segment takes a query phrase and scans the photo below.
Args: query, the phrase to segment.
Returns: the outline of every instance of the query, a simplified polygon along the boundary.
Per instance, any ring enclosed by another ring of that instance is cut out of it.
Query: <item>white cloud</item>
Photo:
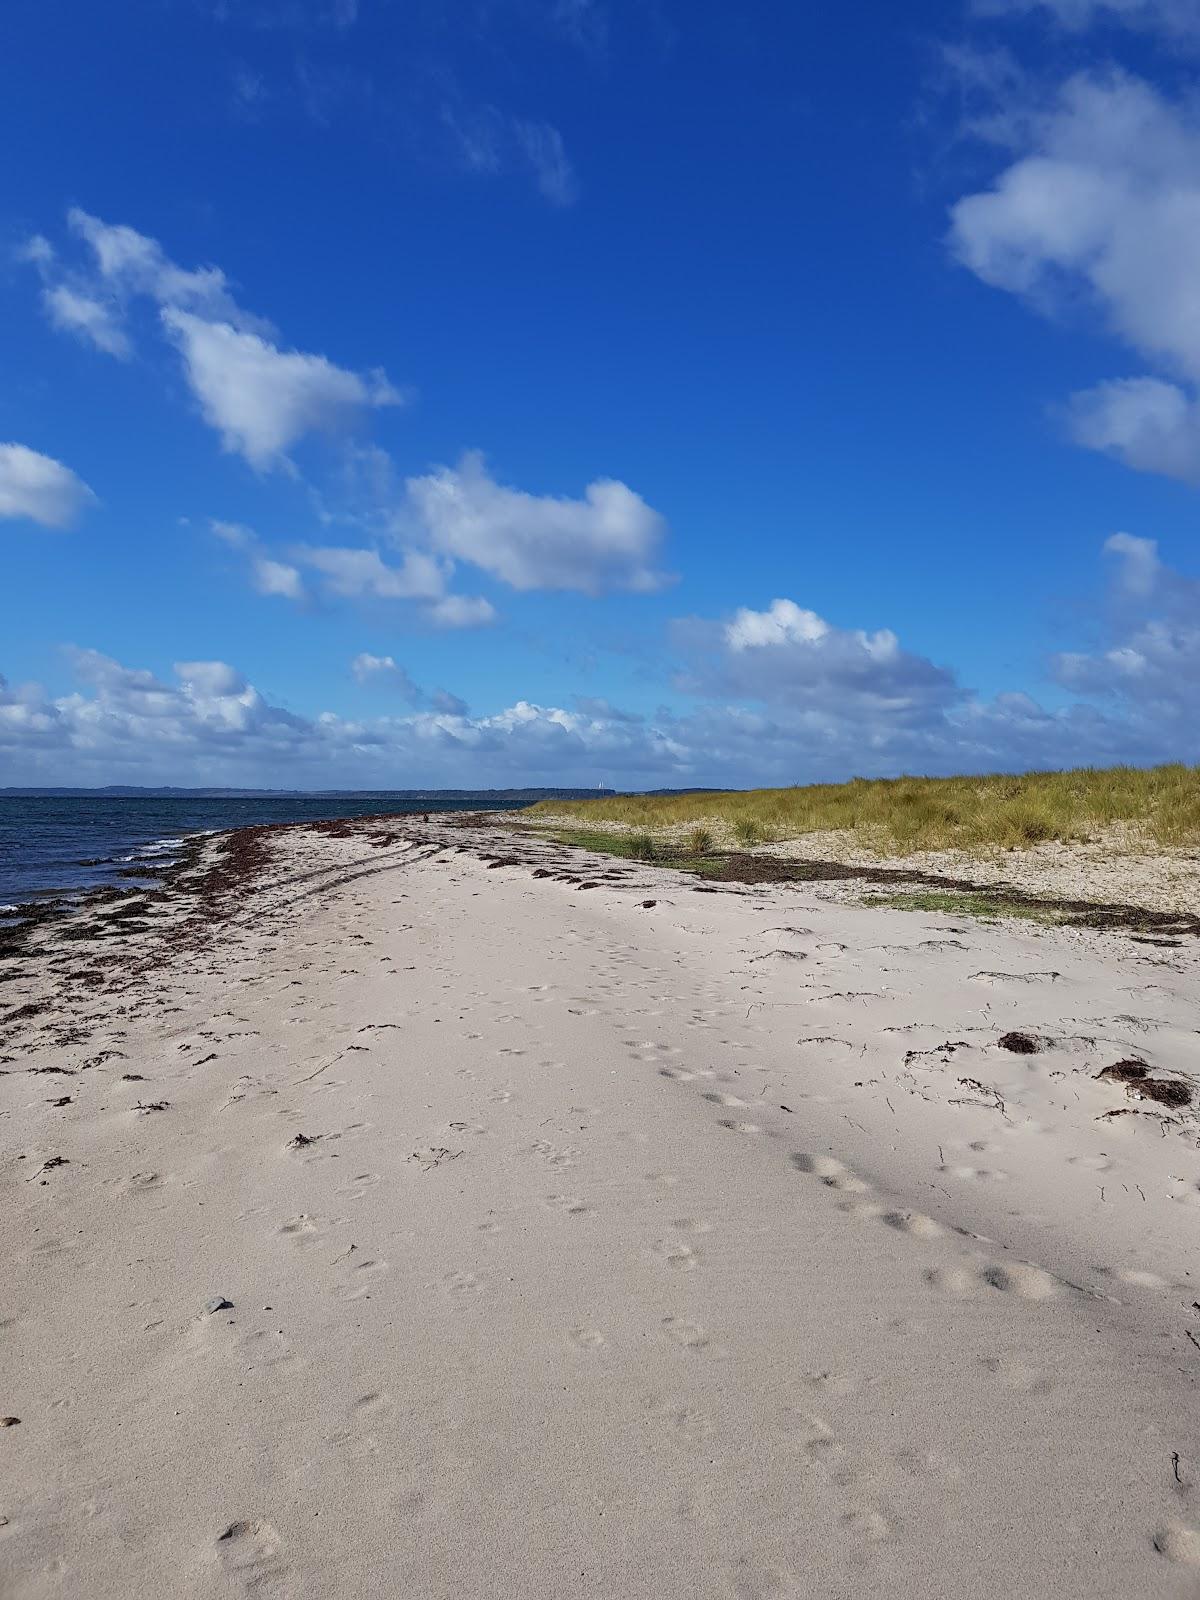
[[[0,518],[28,519],[47,527],[62,529],[73,525],[86,507],[96,500],[92,490],[73,472],[61,462],[18,443],[2,443],[0,447]]]
[[[691,663],[677,682],[690,692],[733,695],[831,714],[834,718],[883,716],[908,720],[941,713],[963,697],[952,672],[902,649],[896,635],[886,628],[872,633],[837,628],[815,613],[788,599],[775,599],[764,612],[742,607],[722,625],[693,619],[676,624],[676,639]]]
[[[128,226],[109,224],[75,207],[67,214],[71,230],[86,243],[93,259],[89,270],[65,267],[47,241],[37,235],[21,252],[43,277],[43,304],[53,325],[116,357],[128,358],[134,349],[129,330],[130,306],[139,299],[151,301],[158,309],[158,325],[182,358],[185,377],[206,421],[219,433],[224,449],[240,454],[259,471],[287,464],[287,452],[310,432],[344,432],[369,409],[400,403],[401,396],[379,370],[362,374],[342,368],[323,355],[281,348],[272,325],[239,307],[225,274],[216,266],[182,269],[166,255],[158,241]]]
[[[990,190],[965,197],[953,208],[950,242],[960,261],[988,284],[1023,297],[1043,313],[1056,315],[1082,304],[1098,312],[1109,332],[1184,389],[1157,376],[1118,379],[1073,397],[1068,415],[1076,441],[1114,455],[1133,466],[1187,479],[1200,477],[1195,395],[1200,381],[1200,116],[1192,106],[1175,105],[1147,83],[1124,74],[1080,74],[1067,81],[1050,108],[996,121],[993,136],[1012,140],[1017,154]]]
[[[724,630],[726,643],[733,650],[801,643],[819,643],[827,637],[830,631],[829,625],[814,612],[801,608],[789,600],[776,598],[766,612],[758,612],[745,608],[740,609]]]
[[[664,519],[635,492],[619,481],[603,479],[587,485],[582,499],[534,495],[498,484],[488,473],[480,453],[466,453],[457,468],[441,467],[426,476],[410,478],[406,483],[410,511],[434,548],[446,555],[469,562],[519,590],[546,589],[573,590],[594,594],[613,589],[648,592],[669,581],[653,565],[666,529]]]
[[[576,200],[578,193],[578,184],[561,135],[552,125],[542,122],[516,121],[515,131],[518,142],[535,175],[538,187],[544,198],[559,206],[568,206]]]
[[[1102,647],[1092,652],[1061,652],[1052,659],[1052,673],[1060,684],[1071,690],[1100,697],[1126,708],[1130,719],[1172,741],[1177,759],[1196,760],[1197,751],[1195,707],[1200,698],[1200,582],[1167,568],[1160,559],[1155,541],[1118,533],[1106,542],[1105,551],[1117,562],[1111,591],[1113,606]]]
[[[433,558],[422,552],[408,551],[399,566],[388,565],[375,550],[341,547],[317,547],[303,545],[293,548],[294,560],[323,574],[328,592],[346,598],[394,600],[439,599],[444,593],[446,578],[444,568]]]
[[[1176,37],[1200,36],[1200,14],[1194,0],[975,0],[974,9],[977,14],[994,17],[1039,13],[1071,31],[1081,31],[1101,23],[1119,24],[1148,31],[1160,31]]]
[[[256,556],[252,562],[252,575],[255,588],[264,595],[281,597],[301,604],[308,596],[300,572],[294,567],[266,557]]]
[[[1152,472],[1200,484],[1200,403],[1176,384],[1150,377],[1109,380],[1072,396],[1067,412],[1068,431],[1078,444],[1110,455],[1136,470]]]
[[[52,325],[59,330],[72,333],[104,352],[120,359],[128,359],[132,353],[132,346],[112,305],[90,294],[73,288],[65,282],[45,288],[43,292],[43,301]]]
[[[428,607],[427,618],[437,627],[449,629],[467,628],[488,625],[497,619],[496,610],[486,598],[450,594]]]
[[[548,122],[527,120],[500,112],[493,106],[472,107],[448,102],[441,107],[441,122],[454,162],[467,173],[494,176],[522,167],[531,173],[543,198],[561,208],[573,204],[578,196],[578,182],[560,131]]]
[[[257,469],[277,464],[300,437],[311,431],[343,431],[364,408],[398,403],[400,396],[380,373],[364,377],[334,365],[322,356],[278,349],[261,336],[168,307],[162,311],[163,322],[178,344],[190,385],[208,422],[220,433],[225,450],[242,454]]]
[[[952,674],[890,643],[891,635],[838,629],[812,613],[777,606],[689,625],[684,642],[707,662],[693,671],[691,709],[632,714],[597,698],[577,700],[574,710],[518,698],[490,714],[472,716],[452,693],[422,690],[393,656],[361,652],[350,665],[359,682],[384,686],[406,704],[405,713],[357,720],[329,711],[303,717],[272,704],[234,667],[221,661],[180,662],[171,683],[88,650],[71,657],[83,689],[54,699],[35,685],[0,686],[0,762],[12,783],[162,782],[314,787],[593,785],[599,780],[625,787],[799,782],[912,772],[944,773],[1196,758],[1195,706],[1200,690],[1200,582],[1167,569],[1151,541],[1120,533],[1105,547],[1116,568],[1102,639],[1092,651],[1059,655],[1052,663],[1054,679],[1083,698],[1061,710],[1049,711],[1025,692],[1005,693],[985,701],[962,689]]]
[[[410,704],[416,705],[422,701],[423,693],[404,667],[398,664],[391,655],[377,656],[363,651],[355,657],[351,663],[352,673],[360,684],[372,683],[386,686]]]
[[[214,265],[191,270],[181,268],[166,255],[158,241],[126,225],[109,224],[77,207],[68,211],[68,223],[72,231],[86,242],[93,254],[98,275],[105,288],[123,302],[136,295],[145,296],[160,303],[251,326],[261,326],[255,318],[249,317],[238,308],[225,274]]]
[[[466,717],[468,707],[463,700],[441,688],[428,693],[419,686],[404,667],[395,661],[391,655],[379,656],[363,651],[351,661],[351,671],[360,684],[385,687],[412,706],[430,709],[443,715],[458,718]]]

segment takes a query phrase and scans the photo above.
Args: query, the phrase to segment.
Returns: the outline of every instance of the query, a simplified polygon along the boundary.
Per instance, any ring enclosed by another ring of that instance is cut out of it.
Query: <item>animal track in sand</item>
[[[943,1165],[934,1169],[943,1175],[964,1181],[986,1182],[1000,1182],[1009,1180],[1010,1175],[1007,1171],[978,1168],[968,1165]]]
[[[545,1203],[548,1208],[574,1216],[591,1214],[592,1208],[578,1197],[569,1195],[555,1194],[545,1197]]]
[[[1016,1262],[1011,1264],[986,1263],[972,1267],[932,1268],[924,1273],[925,1280],[931,1287],[956,1298],[968,1298],[989,1290],[1011,1293],[1018,1298],[1035,1301],[1048,1299],[1058,1294],[1062,1286],[1053,1276],[1042,1269],[1023,1263]]]
[[[716,1075],[712,1069],[689,1069],[666,1066],[660,1066],[658,1070],[659,1075],[674,1081],[684,1083],[703,1078],[710,1079]]]
[[[607,1342],[604,1334],[599,1329],[584,1327],[576,1327],[568,1331],[568,1337],[571,1343],[580,1350],[593,1351],[602,1348]]]
[[[464,1270],[457,1270],[444,1275],[442,1279],[443,1287],[449,1292],[456,1295],[470,1294],[481,1291],[485,1285],[482,1278],[473,1272]]]
[[[705,1092],[702,1098],[708,1102],[726,1108],[745,1108],[749,1103],[735,1095],[717,1091]]]

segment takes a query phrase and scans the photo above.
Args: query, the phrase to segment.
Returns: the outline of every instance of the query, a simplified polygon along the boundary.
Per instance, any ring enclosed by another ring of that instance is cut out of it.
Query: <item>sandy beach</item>
[[[4,1184],[0,1342],[0,1593],[10,1600],[239,1595],[602,1598],[1200,1596],[1200,1118],[1196,1109],[1200,943],[841,904],[801,884],[706,883],[665,869],[573,851],[484,822],[381,820],[248,831],[210,839],[164,892],[113,897],[36,929],[0,962],[0,1119]]]

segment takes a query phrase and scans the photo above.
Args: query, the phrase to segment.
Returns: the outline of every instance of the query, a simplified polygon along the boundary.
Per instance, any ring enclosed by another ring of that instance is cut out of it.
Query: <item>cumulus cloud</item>
[[[346,429],[363,409],[399,403],[400,396],[380,372],[364,377],[334,365],[323,356],[281,350],[257,334],[169,307],[162,310],[162,322],[179,348],[190,385],[206,420],[219,432],[225,450],[238,453],[259,470],[277,464],[304,434],[315,431],[334,432]]]
[[[597,594],[609,590],[652,591],[670,580],[653,566],[666,530],[664,519],[623,482],[600,478],[587,486],[581,499],[535,495],[497,483],[488,472],[481,454],[466,453],[456,468],[440,467],[425,476],[410,478],[406,485],[409,510],[433,548],[448,556],[467,561],[518,590],[555,589]]]
[[[691,692],[732,695],[821,711],[828,710],[841,719],[848,715],[910,720],[943,712],[963,696],[952,672],[901,648],[897,635],[885,629],[874,632],[841,629],[789,599],[775,599],[764,612],[742,607],[724,624],[692,619],[677,624],[676,639],[691,663],[677,682]]]
[[[317,547],[302,545],[294,548],[293,554],[296,560],[322,574],[329,593],[348,598],[368,598],[388,600],[437,599],[443,595],[446,579],[445,569],[432,557],[422,552],[408,551],[400,565],[387,564],[376,550],[342,547]]]
[[[307,597],[307,592],[300,572],[293,566],[265,557],[257,556],[252,559],[252,577],[255,588],[264,595],[281,597],[298,603],[304,602]]]
[[[1108,331],[1158,370],[1152,375],[1119,378],[1074,396],[1068,408],[1069,427],[1078,443],[1112,454],[1132,466],[1194,481],[1200,473],[1195,401],[1200,380],[1200,116],[1191,105],[1175,104],[1141,79],[1116,72],[1077,75],[1065,83],[1051,106],[998,119],[992,134],[1013,144],[1016,155],[989,190],[963,197],[953,208],[950,243],[959,260],[986,283],[1020,296],[1044,314],[1057,315],[1082,305],[1098,314]]]
[[[395,661],[391,655],[379,656],[363,651],[351,661],[351,671],[360,684],[385,688],[412,706],[431,710],[457,718],[465,717],[468,709],[466,702],[443,688],[428,692],[419,686],[404,667]]]
[[[49,528],[63,529],[73,525],[87,506],[95,500],[93,492],[74,472],[59,461],[21,444],[0,443],[0,518],[31,520]]]
[[[410,704],[419,704],[423,697],[422,692],[404,667],[398,664],[391,655],[379,656],[363,651],[351,661],[351,671],[360,684],[385,685]]]
[[[0,686],[0,761],[15,783],[159,782],[372,787],[612,784],[619,787],[804,782],[907,772],[943,773],[1195,758],[1195,705],[1200,688],[1200,582],[1166,568],[1152,541],[1120,533],[1105,546],[1114,571],[1101,641],[1091,651],[1060,654],[1051,663],[1052,678],[1078,698],[1061,709],[1047,709],[1026,693],[1004,693],[985,701],[961,686],[951,672],[905,650],[886,629],[871,633],[838,628],[790,601],[687,624],[682,642],[692,659],[684,708],[662,707],[649,716],[622,710],[599,698],[580,698],[571,709],[520,698],[490,714],[474,715],[447,690],[424,691],[393,656],[361,652],[349,665],[361,685],[376,685],[405,706],[403,713],[356,720],[331,711],[303,717],[269,702],[234,666],[220,661],[179,662],[172,682],[86,649],[72,655],[81,690],[55,699],[34,685]]]
[[[477,628],[495,621],[497,613],[489,601],[481,597],[446,592],[454,563],[423,550],[405,549],[396,561],[386,561],[377,549],[348,546],[289,545],[283,552],[285,559],[268,552],[254,530],[242,524],[213,519],[209,528],[218,539],[245,557],[252,586],[264,595],[281,597],[308,607],[318,593],[325,598],[365,602],[413,602],[419,619],[435,629]],[[306,583],[303,570],[315,575],[312,588]]]
[[[1118,533],[1104,547],[1115,565],[1110,592],[1111,606],[1100,647],[1090,652],[1061,652],[1052,659],[1052,674],[1063,687],[1121,706],[1136,723],[1174,741],[1178,759],[1196,759],[1196,705],[1200,698],[1200,582],[1171,569],[1160,560],[1156,541]]]
[[[272,325],[240,308],[226,275],[217,266],[183,269],[169,258],[158,241],[124,224],[110,224],[75,207],[68,214],[69,229],[88,247],[89,266],[65,266],[48,242],[38,235],[21,252],[43,277],[43,304],[53,326],[124,360],[134,353],[129,321],[132,306],[141,299],[157,306],[159,326],[181,358],[185,378],[205,420],[217,431],[225,450],[240,454],[259,471],[287,464],[287,454],[305,435],[316,432],[342,433],[370,409],[400,403],[401,396],[380,371],[361,373],[342,368],[323,355],[282,348]]]

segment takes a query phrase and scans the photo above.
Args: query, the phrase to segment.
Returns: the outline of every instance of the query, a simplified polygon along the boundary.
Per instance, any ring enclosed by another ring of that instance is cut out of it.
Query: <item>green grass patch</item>
[[[885,907],[909,911],[932,912],[994,920],[1009,917],[1056,925],[1068,920],[1068,914],[1049,903],[1033,903],[997,894],[925,890],[864,897],[862,904],[873,907]]]
[[[926,850],[1023,849],[1041,843],[1086,841],[1119,824],[1132,828],[1142,846],[1200,845],[1200,767],[1172,765],[1146,769],[1123,767],[980,777],[927,778],[915,777],[733,792],[656,796],[611,796],[593,800],[541,802],[522,814],[526,819],[568,815],[586,829],[588,822],[615,823],[651,838],[672,828],[707,828],[746,847],[767,838],[782,840],[820,831],[848,831],[857,843],[880,855],[904,855]]]

